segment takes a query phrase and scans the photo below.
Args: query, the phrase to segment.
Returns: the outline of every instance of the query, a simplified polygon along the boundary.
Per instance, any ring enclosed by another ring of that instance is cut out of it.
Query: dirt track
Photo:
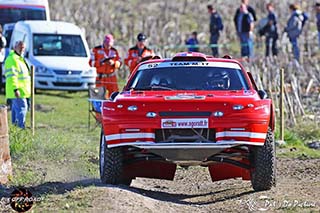
[[[42,202],[36,204],[33,208],[34,212],[52,211],[101,212],[218,212],[243,212],[263,210],[274,211],[309,212],[313,210],[317,212],[320,211],[320,159],[308,160],[304,160],[278,159],[278,182],[277,187],[269,191],[256,193],[251,188],[250,182],[245,182],[241,180],[229,180],[212,183],[206,168],[198,167],[191,167],[187,169],[178,168],[174,181],[168,181],[148,179],[138,179],[133,181],[131,187],[120,186],[116,187],[108,185],[101,185],[98,179],[93,179],[81,180],[73,182],[49,182],[29,189],[34,193],[44,198]],[[49,196],[45,196],[48,192]]]

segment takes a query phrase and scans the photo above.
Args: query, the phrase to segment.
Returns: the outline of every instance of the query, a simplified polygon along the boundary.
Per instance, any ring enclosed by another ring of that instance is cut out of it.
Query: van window
[[[80,35],[74,35],[40,34],[34,34],[33,37],[33,52],[34,56],[66,56],[83,57],[87,57],[87,55],[82,39]]]
[[[27,6],[30,8],[1,8],[0,6],[0,23],[2,26],[7,23],[12,23],[17,22],[21,20],[45,20],[47,19],[45,9],[44,7],[36,7],[32,8],[31,6]]]
[[[18,30],[15,30],[13,35],[12,36],[12,47],[14,47],[15,43],[18,41],[23,41],[27,44],[28,42],[26,36],[27,36],[26,33],[23,32]],[[27,48],[27,45],[26,46]]]
[[[5,31],[4,36],[5,37],[7,42],[7,46],[6,47],[8,48],[10,43],[13,30],[14,29],[10,29],[10,30]]]

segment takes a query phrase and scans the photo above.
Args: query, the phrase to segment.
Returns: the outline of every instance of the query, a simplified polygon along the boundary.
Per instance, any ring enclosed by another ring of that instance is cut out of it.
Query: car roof
[[[9,5],[15,5],[19,4],[28,5],[35,5],[33,4],[42,5],[48,5],[48,0],[0,0],[0,5],[4,4]]]
[[[139,68],[144,68],[148,67],[148,64],[155,63],[161,63],[160,67],[161,66],[165,66],[166,62],[173,63],[173,62],[177,64],[181,63],[181,65],[185,65],[189,62],[207,62],[211,65],[213,66],[226,67],[238,69],[243,69],[242,65],[241,64],[238,60],[232,59],[230,55],[226,55],[221,58],[216,58],[212,56],[206,55],[202,53],[194,52],[182,52],[175,54],[172,58],[156,59],[152,59],[142,62],[139,66]],[[197,64],[200,66],[201,64],[202,63]],[[151,67],[149,66],[149,68],[153,68]]]
[[[58,21],[40,21],[36,20],[34,21],[19,21],[17,24],[27,25],[33,33],[47,33],[64,34],[77,35],[82,33],[81,29],[77,26],[75,24],[66,22]]]
[[[217,58],[212,56],[197,52],[181,52],[176,54],[171,58],[164,58],[162,59],[158,57],[155,59],[146,60],[146,61],[141,64],[148,63],[160,62],[179,61],[200,61],[225,62],[233,62],[239,64],[240,64],[238,60],[232,59],[232,57],[228,55],[226,55],[221,58]]]

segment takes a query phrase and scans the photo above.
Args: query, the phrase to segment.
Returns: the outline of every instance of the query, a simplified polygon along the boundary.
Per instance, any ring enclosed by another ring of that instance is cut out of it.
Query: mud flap
[[[250,180],[251,178],[250,174],[250,170],[238,167],[230,164],[224,163],[217,163],[209,166],[209,171],[212,181],[216,181],[228,179],[233,178],[242,177],[243,180]]]
[[[176,167],[176,165],[171,163],[160,162],[152,161],[140,161],[142,162],[138,162],[130,164],[125,166],[123,172],[123,176],[126,178],[132,178],[139,177],[152,178],[169,180],[173,180],[175,175]]]

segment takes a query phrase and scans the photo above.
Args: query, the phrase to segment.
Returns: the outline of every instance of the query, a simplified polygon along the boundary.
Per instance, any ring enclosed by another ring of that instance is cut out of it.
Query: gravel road
[[[235,179],[222,181],[213,183],[206,168],[202,167],[189,167],[188,169],[178,168],[174,181],[169,181],[139,178],[133,181],[131,187],[121,186],[102,185],[98,179],[87,179],[71,182],[49,182],[29,189],[45,199],[41,202],[36,204],[33,208],[34,212],[54,211],[97,212],[162,212],[237,212],[313,212],[320,212],[320,159],[313,159],[303,160],[297,159],[279,158],[277,164],[277,186],[270,191],[256,192],[252,190],[250,182]]]

